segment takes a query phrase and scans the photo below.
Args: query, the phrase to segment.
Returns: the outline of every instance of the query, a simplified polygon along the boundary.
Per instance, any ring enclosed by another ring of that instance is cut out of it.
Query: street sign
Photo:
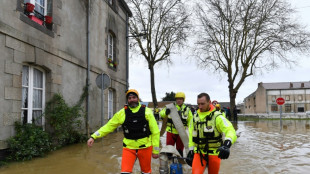
[[[106,88],[110,87],[110,81],[111,81],[109,76],[106,74],[101,74],[97,76],[96,81],[97,86],[102,89],[106,89]]]
[[[283,105],[285,103],[285,99],[281,97],[280,97],[276,99],[276,103],[279,105]]]

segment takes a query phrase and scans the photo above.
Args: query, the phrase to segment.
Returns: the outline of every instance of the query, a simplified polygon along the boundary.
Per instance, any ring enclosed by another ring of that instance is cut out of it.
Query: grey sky
[[[211,100],[216,100],[220,102],[228,102],[229,100],[228,83],[225,76],[221,76],[214,74],[210,71],[198,69],[194,61],[184,58],[187,56],[173,55],[174,59],[172,59],[173,65],[169,66],[162,64],[156,66],[155,73],[155,80],[157,99],[159,102],[164,97],[166,92],[176,92],[181,91],[185,93],[186,97],[185,103],[196,104],[197,95],[202,92],[210,93]],[[287,82],[306,81],[310,81],[310,56],[302,56],[298,58],[300,64],[290,69],[284,66],[271,72],[268,72],[261,75],[252,76],[246,79],[239,91],[236,98],[236,103],[241,103],[245,97],[255,91],[259,82]],[[136,59],[130,59],[129,88],[134,88],[138,90],[143,101],[152,101],[150,83],[150,74],[145,61],[139,61]],[[301,23],[308,25],[308,30],[310,30],[310,0],[290,0],[293,7],[297,7],[298,12],[296,14]],[[292,59],[297,58],[292,56]]]

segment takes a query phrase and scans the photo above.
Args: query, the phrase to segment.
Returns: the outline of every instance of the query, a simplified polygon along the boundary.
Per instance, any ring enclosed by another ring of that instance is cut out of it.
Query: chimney
[[[290,88],[293,88],[293,83],[290,83]]]
[[[301,83],[301,88],[304,88],[304,83]]]

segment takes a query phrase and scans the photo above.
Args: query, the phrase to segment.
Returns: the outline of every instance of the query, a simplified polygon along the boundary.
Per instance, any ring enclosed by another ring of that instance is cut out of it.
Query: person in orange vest
[[[104,136],[112,132],[120,125],[122,125],[124,135],[123,142],[123,152],[121,166],[121,173],[124,174],[131,173],[135,162],[138,157],[140,165],[141,171],[143,173],[151,173],[151,160],[152,156],[155,159],[159,157],[159,146],[160,132],[156,121],[151,109],[145,106],[140,104],[139,99],[139,95],[138,91],[134,89],[131,89],[126,92],[126,96],[128,104],[122,109],[115,113],[113,117],[102,127],[94,133],[90,137],[87,142],[88,147],[92,147],[95,140]]]
[[[215,107],[211,104],[210,97],[207,93],[200,93],[197,98],[197,102],[199,109],[195,115],[194,115],[189,128],[189,152],[187,156],[186,162],[192,167],[192,174],[203,174],[206,168],[208,168],[208,174],[218,174],[220,167],[221,159],[227,159],[230,154],[230,149],[231,145],[235,143],[237,139],[236,133],[234,128],[230,121],[225,118],[220,112],[216,111]]]
[[[166,139],[166,145],[172,145],[172,146],[176,145],[176,148],[182,157],[183,155],[183,153],[184,145],[182,141],[174,124],[173,123],[171,115],[170,117],[170,112],[171,112],[169,108],[165,108],[160,111],[160,115],[163,119],[164,118],[168,117],[166,131],[167,132]],[[189,126],[190,121],[192,118],[192,113],[190,107],[189,107],[184,104],[185,98],[185,94],[182,92],[177,92],[175,95],[176,103],[175,105],[178,111],[181,121],[182,121],[185,128]]]

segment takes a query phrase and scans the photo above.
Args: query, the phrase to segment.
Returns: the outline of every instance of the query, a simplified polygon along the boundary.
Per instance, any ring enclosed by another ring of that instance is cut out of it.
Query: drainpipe
[[[86,108],[86,132],[88,137],[89,135],[89,100],[90,102],[89,95],[89,89],[90,85],[89,81],[90,75],[89,76],[90,72],[90,63],[89,58],[90,60],[89,52],[90,54],[89,47],[90,49],[89,44],[89,39],[90,31],[89,27],[90,17],[90,0],[88,0],[87,13],[87,51],[86,49],[87,53],[87,77],[86,81],[87,91]]]
[[[128,38],[129,31],[128,33],[129,28],[128,26],[129,20],[128,13],[126,13],[126,91],[128,90],[129,86],[129,36]]]

